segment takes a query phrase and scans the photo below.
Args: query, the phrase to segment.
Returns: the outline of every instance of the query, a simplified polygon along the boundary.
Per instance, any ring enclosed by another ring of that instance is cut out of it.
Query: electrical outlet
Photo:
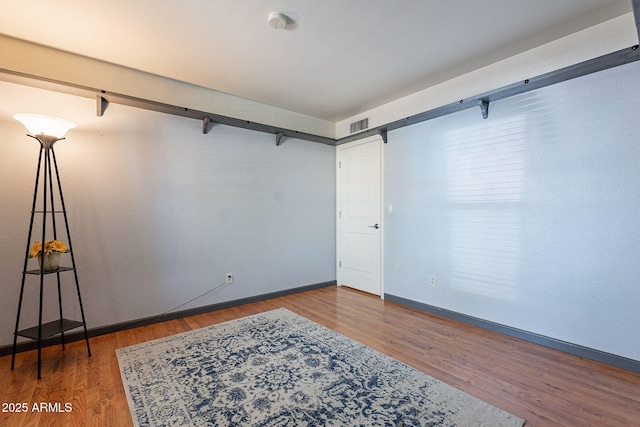
[[[430,276],[429,280],[429,284],[432,286],[436,286],[436,277],[434,276]]]
[[[225,282],[228,283],[232,283],[233,281],[233,273],[227,273],[226,276]]]

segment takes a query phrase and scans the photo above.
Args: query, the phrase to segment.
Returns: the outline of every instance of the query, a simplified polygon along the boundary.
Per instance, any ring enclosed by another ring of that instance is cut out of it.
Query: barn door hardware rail
[[[489,103],[523,93],[589,74],[640,60],[640,50],[636,45],[631,47],[538,76],[526,79],[510,85],[426,111],[353,134],[343,138],[337,139],[272,126],[255,122],[224,116],[124,95],[53,80],[0,68],[0,72],[17,78],[23,84],[88,97],[94,97],[97,101],[97,115],[102,116],[111,102],[138,108],[196,119],[202,121],[204,134],[209,132],[212,122],[272,134],[276,137],[276,146],[281,145],[284,137],[300,139],[335,146],[379,134],[386,143],[386,133],[390,131],[470,108],[479,106],[483,115],[488,114]],[[634,4],[640,2],[640,0],[634,0]]]
[[[96,112],[97,116],[102,117],[107,108],[109,103],[107,99],[106,99],[101,95],[97,95],[96,98],[97,103],[96,108]]]

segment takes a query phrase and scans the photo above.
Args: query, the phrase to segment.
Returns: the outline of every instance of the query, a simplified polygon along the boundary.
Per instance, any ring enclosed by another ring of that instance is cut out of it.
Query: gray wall
[[[640,323],[640,131],[638,120],[640,109],[640,63],[634,63],[490,104],[490,118],[484,121],[476,108],[391,132],[385,148],[385,202],[395,208],[385,219],[385,291],[386,293],[640,361],[638,330]],[[436,287],[429,286],[430,275],[436,276]]]
[[[275,147],[275,136],[218,125],[205,136],[198,121],[111,104],[103,117],[96,117],[94,100],[0,82],[0,194],[1,198],[0,293],[0,346],[11,344],[20,284],[39,146],[11,116],[17,112],[34,112],[67,118],[78,124],[56,148],[89,328],[160,314],[224,282],[226,272],[233,272],[236,281],[180,309],[207,305],[321,282],[335,280],[335,147],[288,138],[281,147]],[[23,327],[37,323],[37,278],[28,281]],[[77,317],[77,307],[69,306],[69,317]],[[55,312],[53,302],[47,309],[50,321]],[[46,298],[56,298],[49,285]],[[72,275],[64,276],[67,286]]]
[[[640,361],[637,327],[640,322],[640,234],[640,131],[637,125],[640,64],[635,63],[491,104],[489,120],[483,120],[477,108],[391,132],[385,150],[385,204],[395,208],[385,219],[385,292],[406,298]],[[95,327],[159,314],[222,283],[226,272],[233,272],[237,281],[184,308],[206,305],[335,279],[335,149],[293,139],[276,148],[273,136],[218,125],[206,136],[196,121],[111,104],[104,117],[96,118],[93,100],[0,82],[0,236],[0,346],[11,344],[38,148],[11,115],[16,112],[35,112],[69,118],[78,124],[57,147],[89,326]],[[27,296],[34,305],[25,307],[25,324],[36,322],[35,281],[31,281]],[[436,287],[428,286],[429,275],[436,275]],[[75,317],[76,307],[69,307],[69,317]]]

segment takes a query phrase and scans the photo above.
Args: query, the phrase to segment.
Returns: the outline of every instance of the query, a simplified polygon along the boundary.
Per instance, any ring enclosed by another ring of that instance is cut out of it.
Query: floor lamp
[[[88,355],[91,355],[85,318],[68,221],[54,148],[54,143],[61,140],[68,130],[75,127],[74,123],[63,119],[33,114],[17,114],[12,116],[24,125],[29,132],[28,136],[37,140],[40,144],[40,152],[38,162],[27,243],[14,336],[11,369],[14,370],[17,345],[17,340],[19,336],[37,341],[38,357],[38,379],[41,379],[41,358],[42,340],[60,334],[63,351],[65,347],[65,332],[83,326]],[[62,214],[66,231],[67,243],[72,265],[71,267],[57,266],[47,266],[45,260],[46,236],[51,235],[54,241],[58,239],[56,217]],[[19,329],[26,279],[30,275],[39,276],[39,316],[38,325],[25,329]],[[82,322],[63,318],[63,311],[61,285],[61,274],[65,272],[73,272]],[[58,304],[59,319],[49,322],[43,323],[44,285],[46,275],[55,275],[57,282]],[[41,245],[40,250],[41,261],[38,269],[27,270],[27,264],[31,253],[30,248],[36,215],[42,215]],[[42,210],[36,210],[39,189],[42,193]],[[48,235],[47,220],[49,216],[52,226]],[[58,198],[54,198],[54,189],[58,192]],[[57,209],[56,204],[58,199],[61,206]],[[57,184],[54,188],[54,178]]]

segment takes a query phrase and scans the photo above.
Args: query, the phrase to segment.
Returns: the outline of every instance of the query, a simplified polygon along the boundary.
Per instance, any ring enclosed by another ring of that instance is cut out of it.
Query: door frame
[[[336,265],[335,263],[336,273],[337,285],[342,287],[340,274],[341,246],[341,220],[340,216],[341,206],[341,173],[340,168],[341,154],[341,150],[363,144],[373,143],[378,144],[380,152],[380,205],[379,207],[381,232],[380,237],[380,298],[384,300],[384,246],[385,226],[384,205],[385,201],[384,186],[384,146],[382,137],[379,135],[368,136],[361,139],[337,146],[335,159],[336,177]]]

